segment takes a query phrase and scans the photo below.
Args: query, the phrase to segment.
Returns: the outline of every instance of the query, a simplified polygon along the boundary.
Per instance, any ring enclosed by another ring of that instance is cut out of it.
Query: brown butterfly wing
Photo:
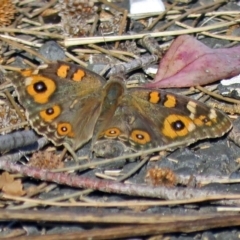
[[[34,129],[40,134],[45,136],[57,145],[61,145],[67,141],[74,149],[79,147],[86,142],[92,137],[94,126],[99,114],[101,103],[101,91],[102,85],[106,82],[103,78],[96,74],[77,65],[61,62],[49,64],[46,68],[38,70],[31,70],[33,69],[24,70],[12,77],[12,81],[16,88],[20,102],[26,110],[27,117]]]
[[[159,133],[167,144],[176,141],[180,142],[188,140],[188,145],[199,140],[207,138],[213,138],[220,137],[230,130],[232,126],[231,120],[222,112],[209,107],[203,103],[190,98],[172,93],[159,90],[137,88],[130,90],[130,95],[134,98],[133,102],[138,105],[141,110],[148,116],[157,128]]]
[[[220,137],[232,127],[230,119],[226,115],[221,112],[208,107],[202,103],[183,96],[170,93],[161,90],[157,90],[138,88],[127,89],[120,83],[116,81],[112,81],[106,85],[105,90],[106,91],[100,116],[95,128],[92,149],[96,152],[101,152],[101,155],[110,155],[114,149],[110,149],[110,154],[106,146],[108,142],[112,145],[113,141],[117,142],[115,148],[123,152],[130,148],[136,151],[155,147],[175,142],[189,142],[186,145],[193,143],[200,139]]]

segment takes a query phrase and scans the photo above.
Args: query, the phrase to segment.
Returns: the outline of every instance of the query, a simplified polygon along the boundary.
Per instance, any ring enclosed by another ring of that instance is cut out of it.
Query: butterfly
[[[201,139],[220,137],[230,130],[232,126],[231,122],[227,115],[200,102],[187,97],[162,90],[141,87],[127,88],[123,82],[116,79],[107,81],[99,75],[78,65],[59,61],[48,65],[40,69],[25,69],[15,73],[12,77],[12,81],[16,89],[19,100],[26,111],[26,115],[30,123],[37,133],[43,135],[50,140],[57,146],[66,143],[75,150],[79,148],[92,139],[91,149],[98,155],[108,157],[120,155],[129,150],[138,151],[165,145],[171,143],[187,142],[187,146]]]

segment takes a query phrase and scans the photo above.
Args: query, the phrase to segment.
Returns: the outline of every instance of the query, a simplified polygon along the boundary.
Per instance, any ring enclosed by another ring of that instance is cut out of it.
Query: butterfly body
[[[106,82],[101,76],[77,65],[63,62],[49,64],[46,68],[38,70],[24,70],[13,76],[12,81],[16,88],[20,102],[26,110],[28,119],[35,130],[49,139],[56,145],[61,145],[66,142],[74,149],[79,148],[92,138],[92,150],[103,156],[110,156],[115,151],[120,155],[128,149],[136,151],[164,145],[169,143],[186,141],[190,144],[200,139],[220,137],[231,129],[231,122],[227,116],[221,112],[209,107],[202,103],[186,97],[161,90],[149,89],[139,87],[127,89],[123,83],[117,79]]]

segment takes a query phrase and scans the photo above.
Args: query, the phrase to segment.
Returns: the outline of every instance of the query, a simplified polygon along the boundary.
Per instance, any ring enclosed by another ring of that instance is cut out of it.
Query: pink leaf
[[[212,49],[190,36],[184,35],[178,37],[172,44],[160,63],[158,71],[155,77],[154,82],[144,85],[146,87],[159,88],[188,87],[208,84],[223,79],[227,79],[239,74],[240,74],[240,46],[230,48]]]

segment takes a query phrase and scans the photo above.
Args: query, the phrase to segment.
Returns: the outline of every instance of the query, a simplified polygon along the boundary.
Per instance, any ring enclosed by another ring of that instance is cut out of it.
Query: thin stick
[[[109,202],[96,202],[98,201],[90,202],[77,202],[73,203],[65,202],[57,202],[49,200],[33,199],[32,199],[25,197],[21,197],[13,196],[6,194],[1,194],[1,198],[11,200],[24,202],[29,204],[49,206],[70,207],[92,207],[103,208],[110,207],[108,208],[115,207],[127,207],[148,206],[148,207],[155,206],[170,206],[183,204],[187,204],[198,203],[206,201],[210,201],[226,199],[233,199],[238,200],[240,199],[240,195],[238,194],[212,195],[214,196],[199,197],[195,198],[193,197],[189,199],[178,200],[156,201],[126,201],[118,202],[120,201],[113,202],[115,201]],[[200,189],[196,189],[196,193],[201,191]],[[174,188],[170,189],[168,190],[173,190]]]
[[[123,60],[121,61],[129,62],[130,60],[122,55],[123,54],[119,54],[112,51],[107,50],[101,47],[94,44],[89,44],[88,46],[92,48],[108,55],[110,55],[114,57]]]
[[[228,15],[233,16],[238,15],[236,16],[240,15],[240,12],[238,11],[221,11],[217,12],[213,11],[215,12],[208,12],[203,15],[207,17],[215,16],[218,17],[216,16]],[[168,13],[167,19],[175,19],[181,14],[177,15],[177,14],[172,15],[173,13],[172,11]],[[200,14],[192,14],[188,15],[188,18],[194,18],[199,17],[203,14],[201,13],[202,14],[198,13]]]
[[[52,6],[56,4],[57,0],[51,0],[49,3],[45,4],[44,5],[44,6],[35,11],[31,14],[27,14],[29,18],[31,18],[35,17],[40,14],[45,10],[50,8]]]
[[[12,41],[21,43],[27,45],[34,47],[38,47],[38,48],[42,46],[42,44],[40,43],[36,43],[32,41],[27,41],[23,39],[18,38],[6,35],[0,35],[0,37],[2,37],[6,39],[12,40]]]
[[[65,48],[70,46],[87,44],[96,43],[107,42],[125,40],[134,39],[138,39],[142,38],[147,35],[145,34],[147,33],[144,33],[140,34],[131,35],[113,36],[95,37],[75,38],[66,38],[64,41]],[[148,33],[149,36],[153,37],[174,36],[178,35],[196,33],[200,32],[205,31],[226,27],[240,23],[240,19],[236,19],[238,20],[228,22],[226,23],[222,23],[214,24],[210,26],[201,27],[190,29],[183,30],[169,31],[160,32]],[[240,37],[236,37],[235,41],[240,41]]]
[[[9,45],[14,47],[18,49],[21,49],[37,57],[43,61],[45,63],[49,63],[49,60],[47,59],[37,52],[31,49],[24,46],[23,45],[8,39],[2,36],[0,36],[0,40],[1,40],[8,43]]]
[[[233,103],[240,104],[240,100],[237,100],[232,98],[224,97],[216,93],[210,91],[205,88],[204,88],[200,86],[196,86],[197,89],[217,99],[218,99],[228,102]]]
[[[219,39],[221,39],[233,41],[238,41],[240,40],[239,37],[235,36],[222,35],[210,33],[208,32],[204,31],[200,33],[198,34],[200,34],[211,37]],[[187,29],[192,29],[194,28],[183,23],[176,21],[175,24],[179,26],[183,27]]]
[[[13,99],[12,95],[10,94],[8,90],[5,90],[5,93],[8,99],[13,106],[16,111],[22,122],[25,122],[26,120],[24,116],[20,110],[19,107]]]
[[[19,33],[32,35],[37,36],[42,36],[59,39],[63,39],[65,38],[64,36],[59,34],[49,33],[37,31],[28,30],[24,29],[9,28],[5,27],[7,28],[0,28],[0,32],[7,33]]]
[[[215,7],[215,8],[219,5],[227,1],[223,0],[221,0],[213,3],[212,3],[202,6],[192,9],[187,10],[186,12],[175,19],[167,23],[158,29],[159,32],[163,31],[167,28],[174,24],[176,20],[177,21],[181,20],[183,19],[192,13],[201,11],[207,9],[207,10],[211,7]]]
[[[78,58],[73,55],[67,51],[65,51],[65,55],[80,65],[86,68],[87,68],[87,63],[82,61]]]
[[[120,182],[124,180],[125,180],[134,174],[144,165],[145,165],[146,161],[147,163],[149,159],[149,157],[144,157],[146,158],[142,159],[140,163],[138,164],[132,169],[127,173],[125,174],[121,177],[116,180]]]

